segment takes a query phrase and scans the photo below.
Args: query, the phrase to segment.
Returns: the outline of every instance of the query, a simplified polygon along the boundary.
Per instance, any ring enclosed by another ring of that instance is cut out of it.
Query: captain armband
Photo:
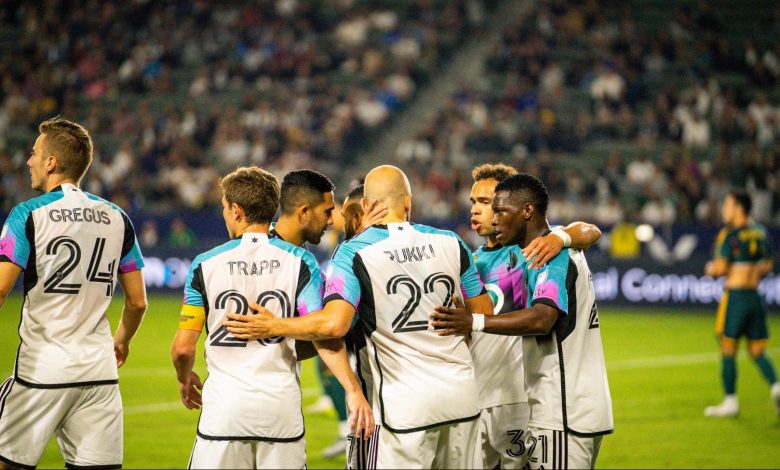
[[[178,329],[201,331],[205,323],[206,317],[205,307],[201,306],[194,306],[184,304],[181,309]]]

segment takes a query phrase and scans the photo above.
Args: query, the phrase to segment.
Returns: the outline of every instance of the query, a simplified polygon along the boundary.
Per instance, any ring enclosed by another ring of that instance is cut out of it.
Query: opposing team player
[[[77,124],[58,117],[40,123],[39,134],[28,162],[33,188],[45,194],[15,206],[3,228],[0,237],[0,307],[23,270],[24,299],[19,330],[20,342],[13,376],[0,385],[0,467],[34,468],[52,435],[56,435],[60,450],[68,467],[120,468],[123,460],[123,421],[117,369],[127,360],[130,342],[139,327],[146,308],[146,294],[141,270],[143,262],[131,222],[122,210],[109,202],[81,190],[78,185],[92,162],[93,146],[88,130]],[[122,318],[112,341],[106,310],[111,302],[117,278],[125,294]]]
[[[521,336],[504,336],[473,332],[470,347],[474,362],[481,407],[479,440],[474,467],[491,469],[500,464],[500,468],[523,468],[527,457],[523,443],[529,419],[529,408],[523,371]],[[485,244],[474,252],[475,263],[480,276],[493,300],[495,314],[503,314],[527,307],[527,296],[525,282],[526,258],[524,253],[528,253],[535,265],[542,266],[569,244],[576,248],[585,249],[599,240],[601,233],[597,227],[579,221],[563,229],[558,229],[549,235],[537,238],[523,250],[516,244],[504,246],[497,241],[495,229],[492,223],[493,216],[492,203],[496,185],[507,178],[518,173],[515,168],[500,164],[482,164],[472,170],[473,183],[471,194],[471,228],[485,238]],[[513,373],[507,373],[507,367],[512,367]]]
[[[369,462],[381,468],[466,468],[472,464],[477,434],[478,401],[472,361],[464,337],[440,337],[430,328],[427,314],[435,305],[448,302],[457,291],[472,311],[492,314],[492,304],[481,283],[469,252],[459,237],[452,232],[408,223],[411,206],[411,192],[407,178],[400,169],[390,166],[380,166],[368,173],[365,183],[365,199],[386,202],[389,212],[381,225],[372,226],[341,245],[332,262],[333,270],[328,277],[324,311],[298,319],[279,319],[256,306],[263,313],[255,316],[230,315],[229,330],[243,339],[278,335],[303,339],[340,337],[347,333],[357,310],[361,327],[368,340],[369,358],[375,385],[373,395],[374,413],[381,426],[376,445],[375,462]]]
[[[739,338],[746,336],[749,353],[754,360],[762,375],[771,387],[770,394],[780,416],[780,388],[773,363],[765,354],[769,334],[765,307],[757,288],[762,277],[772,271],[771,245],[765,228],[750,221],[749,215],[752,205],[751,197],[743,190],[734,190],[725,198],[722,209],[722,216],[725,227],[720,233],[716,242],[715,259],[705,266],[705,273],[713,277],[726,276],[725,290],[718,311],[716,323],[716,333],[720,341],[722,360],[721,368],[725,399],[718,405],[705,408],[705,415],[712,417],[736,417],[739,413],[739,405],[736,394],[736,356]]]
[[[438,334],[449,335],[482,331],[493,334],[535,336],[523,342],[526,388],[531,409],[528,431],[522,447],[532,468],[594,468],[603,435],[613,432],[613,421],[594,292],[589,268],[582,252],[574,249],[564,249],[543,267],[526,269],[530,307],[515,312],[488,316],[473,313],[469,308],[439,306],[431,316],[435,327],[444,329]],[[505,245],[518,244],[523,247],[550,231],[545,217],[548,201],[547,189],[536,177],[520,173],[497,184],[492,205],[497,241]]]
[[[203,406],[190,463],[190,468],[305,468],[305,446],[300,387],[294,340],[276,337],[250,341],[235,338],[221,325],[227,312],[249,313],[250,301],[270,308],[281,317],[303,316],[321,308],[322,280],[318,264],[310,252],[276,238],[268,238],[270,222],[278,207],[279,187],[275,176],[256,167],[239,168],[221,180],[223,213],[230,241],[197,257],[193,262],[188,276],[179,327],[172,349],[172,357],[179,381],[182,403],[191,409]],[[339,340],[314,343],[318,352],[347,390],[347,399],[360,433],[364,427],[374,429],[370,409],[349,366],[343,345]],[[193,369],[197,340],[205,325],[207,333],[206,358],[209,377],[204,386]]]

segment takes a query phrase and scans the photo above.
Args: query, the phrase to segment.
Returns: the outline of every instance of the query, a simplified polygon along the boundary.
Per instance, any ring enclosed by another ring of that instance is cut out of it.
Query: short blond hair
[[[244,211],[247,221],[251,223],[270,223],[276,213],[279,205],[280,193],[279,182],[273,174],[256,166],[241,167],[220,179],[220,186],[228,203],[234,203],[240,206]]]
[[[499,183],[506,179],[519,173],[514,167],[501,163],[486,163],[475,167],[472,171],[472,177],[475,182],[488,179],[494,179]]]
[[[59,172],[68,177],[79,181],[83,178],[92,162],[93,156],[93,144],[89,133],[82,125],[63,119],[58,116],[42,122],[39,126],[39,132],[46,137],[44,144],[45,153],[57,157]]]

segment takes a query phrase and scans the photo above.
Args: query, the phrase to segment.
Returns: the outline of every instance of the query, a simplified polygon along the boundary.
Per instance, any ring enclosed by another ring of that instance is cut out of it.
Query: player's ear
[[[301,225],[307,225],[311,216],[311,208],[307,205],[302,205],[298,207],[297,212],[298,218]]]
[[[412,208],[412,196],[411,194],[407,194],[404,199],[404,207],[407,220],[409,220],[411,216]]]
[[[49,155],[44,158],[44,166],[46,170],[47,174],[51,174],[56,173],[60,165],[58,159],[53,155]]]
[[[533,215],[535,211],[535,206],[531,203],[525,203],[523,211],[523,215],[525,220],[530,220]]]

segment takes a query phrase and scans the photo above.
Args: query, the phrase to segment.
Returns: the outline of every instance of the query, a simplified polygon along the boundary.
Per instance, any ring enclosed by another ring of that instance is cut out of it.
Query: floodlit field
[[[719,363],[712,328],[714,314],[701,312],[604,309],[599,313],[614,407],[616,433],[605,438],[598,463],[600,468],[713,468],[780,467],[780,421],[769,401],[768,389],[746,354],[741,353],[738,386],[742,409],[740,418],[735,420],[713,420],[703,418],[703,408],[720,400]],[[150,307],[140,333],[132,344],[128,364],[119,371],[125,411],[125,468],[181,468],[186,466],[195,434],[197,412],[190,412],[179,404],[175,375],[169,359],[169,346],[176,329],[180,296],[157,296],[150,297]],[[336,414],[305,415],[309,468],[343,468],[343,459],[323,460],[320,456],[320,450],[335,438]],[[0,315],[0,377],[10,376],[18,342],[17,329],[21,297],[11,297]],[[305,407],[316,400],[320,390],[311,360],[304,364],[302,382]],[[53,440],[39,464],[41,468],[62,467],[63,462]],[[110,316],[115,326],[122,300],[113,302]],[[774,315],[769,328],[780,335],[780,318]],[[771,356],[780,363],[780,348],[770,344]],[[199,355],[198,371],[203,371],[203,360]]]

